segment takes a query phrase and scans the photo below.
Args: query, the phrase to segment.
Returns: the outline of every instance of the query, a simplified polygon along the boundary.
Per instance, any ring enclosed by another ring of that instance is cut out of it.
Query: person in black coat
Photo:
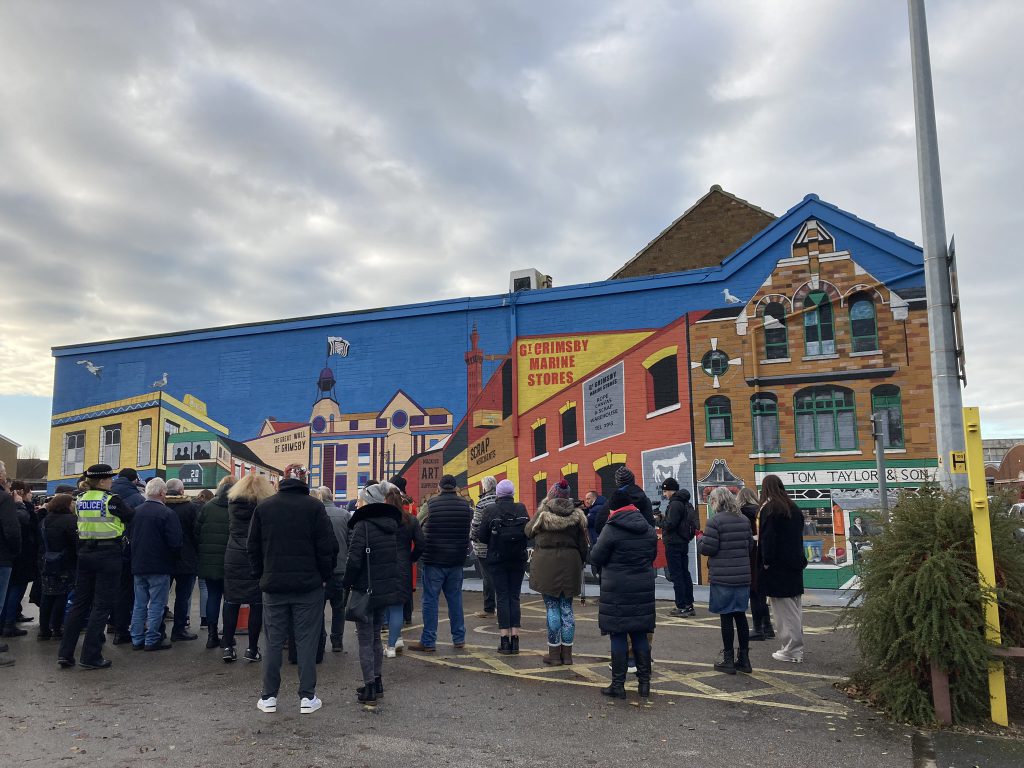
[[[276,712],[283,652],[291,629],[294,634],[299,677],[300,713],[313,713],[323,705],[316,695],[316,659],[318,643],[323,632],[324,610],[324,586],[333,575],[340,547],[321,499],[310,496],[305,466],[293,464],[287,467],[277,493],[258,503],[252,515],[247,550],[253,574],[259,578],[267,635],[267,654],[263,669],[263,689],[257,708],[264,712]]]
[[[514,500],[514,486],[511,480],[505,479],[497,483],[495,503],[483,514],[478,532],[478,540],[487,546],[487,559],[485,567],[489,570],[495,590],[500,637],[499,653],[504,655],[519,654],[519,637],[521,626],[521,614],[520,601],[522,584],[528,559],[525,526],[530,521],[526,506]],[[500,545],[499,538],[509,543]]]
[[[608,502],[609,516],[590,554],[590,561],[600,568],[602,576],[599,610],[599,626],[601,633],[611,635],[612,683],[601,693],[616,698],[625,698],[625,684],[629,654],[627,638],[631,641],[636,662],[640,697],[645,698],[650,694],[651,652],[648,633],[653,632],[656,624],[655,603],[655,571],[653,563],[657,553],[657,536],[654,528],[632,502],[625,491],[619,490],[612,494]]]
[[[665,514],[661,517],[660,524],[670,578],[674,589],[675,607],[669,615],[683,617],[691,617],[696,615],[693,603],[693,585],[689,567],[689,546],[700,526],[697,513],[690,501],[690,490],[680,488],[676,479],[669,477],[661,485],[662,494],[669,500]]]
[[[187,624],[190,611],[191,598],[195,585],[198,562],[198,535],[196,531],[196,525],[198,514],[196,506],[192,499],[184,494],[184,484],[179,478],[167,479],[167,494],[166,505],[178,515],[183,533],[182,550],[173,578],[175,590],[171,639],[175,641],[185,641],[197,639],[199,635],[188,631]]]
[[[758,553],[759,572],[758,577],[766,595],[770,597],[779,626],[778,633],[783,646],[771,655],[778,661],[796,663],[802,662],[804,653],[801,598],[804,590],[803,571],[807,564],[803,546],[803,515],[789,498],[781,481],[776,475],[767,475],[762,482],[762,506]]]
[[[30,583],[38,578],[38,557],[37,553],[39,541],[38,518],[31,503],[32,491],[24,481],[15,480],[10,483],[10,491],[14,499],[14,506],[20,531],[21,545],[18,555],[12,559],[13,568],[10,577],[5,602],[0,613],[0,636],[7,637],[25,636],[28,632],[17,627],[17,623],[21,615],[21,604]]]
[[[249,607],[248,632],[248,646],[243,658],[250,663],[262,660],[258,645],[263,623],[263,606],[259,580],[255,574],[248,549],[251,522],[255,508],[258,504],[274,495],[274,488],[267,479],[258,475],[248,475],[232,485],[228,493],[229,536],[224,555],[224,597],[222,637],[222,659],[226,664],[236,661],[235,636],[241,606],[246,603]]]
[[[43,553],[41,572],[42,583],[38,640],[48,640],[52,637],[61,637],[68,595],[73,585],[77,559],[77,525],[73,506],[74,498],[71,494],[57,494],[46,504],[46,514],[41,524],[41,546]]]
[[[218,630],[224,587],[224,564],[226,547],[230,536],[230,521],[227,495],[235,479],[228,474],[218,483],[216,495],[203,506],[198,515],[195,528],[197,544],[197,569],[199,578],[205,582],[207,591],[206,610],[208,633],[206,649],[219,648],[221,640]]]
[[[755,547],[751,555],[751,565],[752,575],[750,599],[751,616],[753,626],[749,640],[758,641],[775,638],[775,634],[763,585],[758,578],[759,570],[758,539],[759,541],[761,503],[755,491],[747,486],[740,490],[737,498],[741,512],[749,521],[754,535]]]
[[[382,681],[383,647],[380,636],[386,610],[393,606],[390,620],[402,625],[403,595],[398,558],[398,531],[402,521],[402,508],[386,501],[390,492],[393,501],[400,501],[400,492],[392,483],[383,482],[365,487],[359,492],[357,507],[348,524],[351,530],[345,578],[345,585],[355,593],[369,594],[369,621],[355,621],[363,686],[357,688],[358,700],[365,705],[374,706],[384,691]]]

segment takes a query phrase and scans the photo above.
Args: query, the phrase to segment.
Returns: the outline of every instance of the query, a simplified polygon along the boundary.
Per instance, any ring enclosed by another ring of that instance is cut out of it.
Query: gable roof
[[[769,212],[724,190],[716,184],[609,278],[616,279],[705,267],[716,266],[737,247],[777,218]]]

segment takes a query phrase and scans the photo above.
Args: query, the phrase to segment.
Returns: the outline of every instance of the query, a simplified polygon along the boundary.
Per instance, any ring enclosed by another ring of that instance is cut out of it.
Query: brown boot
[[[563,665],[573,665],[573,658],[572,654],[573,646],[563,644],[561,647],[561,660]]]
[[[562,665],[561,650],[562,646],[558,645],[550,646],[549,644],[548,650],[548,654],[541,660],[546,664],[554,666]]]

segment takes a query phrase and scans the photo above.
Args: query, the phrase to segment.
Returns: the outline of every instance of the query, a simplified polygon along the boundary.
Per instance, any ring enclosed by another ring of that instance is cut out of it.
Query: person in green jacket
[[[198,577],[206,581],[207,589],[206,611],[208,632],[207,649],[217,648],[221,645],[218,633],[218,621],[224,589],[224,556],[229,536],[228,492],[236,479],[230,475],[224,477],[219,483],[214,498],[205,505],[200,512],[196,524],[196,531],[198,542]]]

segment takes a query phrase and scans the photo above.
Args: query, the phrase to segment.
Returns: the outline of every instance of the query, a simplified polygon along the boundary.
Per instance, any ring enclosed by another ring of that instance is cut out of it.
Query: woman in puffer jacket
[[[550,665],[571,665],[575,626],[572,600],[581,590],[583,564],[587,558],[589,549],[586,514],[574,506],[568,483],[563,479],[552,486],[533,519],[525,527],[526,536],[534,540],[533,558],[530,562],[530,588],[542,594],[547,610],[548,653],[542,660]]]
[[[609,514],[591,554],[591,562],[600,568],[602,576],[599,609],[599,626],[601,633],[611,635],[612,683],[601,692],[614,698],[626,699],[624,686],[629,656],[628,642],[632,641],[639,683],[638,692],[641,698],[647,698],[650,692],[651,650],[648,634],[655,630],[655,571],[653,563],[657,553],[657,536],[655,530],[623,490],[616,490],[608,501]]]
[[[243,656],[247,662],[256,662],[261,660],[258,643],[263,623],[262,595],[258,579],[253,576],[252,568],[247,552],[247,544],[250,525],[255,507],[262,501],[275,493],[274,488],[266,478],[258,475],[247,475],[232,485],[228,493],[229,537],[225,552],[223,626],[222,642],[223,646],[223,661],[227,664],[236,660],[235,635],[241,604],[248,604],[250,609],[248,625],[248,648]]]
[[[708,558],[710,592],[709,611],[720,615],[723,650],[722,659],[713,664],[716,670],[735,675],[737,670],[747,673],[752,671],[749,659],[749,628],[746,615],[750,594],[751,572],[750,556],[754,545],[750,523],[741,512],[736,498],[728,488],[720,487],[711,492],[708,502],[712,516],[708,521],[698,551]],[[734,636],[738,634],[739,648],[738,656],[734,655]]]

